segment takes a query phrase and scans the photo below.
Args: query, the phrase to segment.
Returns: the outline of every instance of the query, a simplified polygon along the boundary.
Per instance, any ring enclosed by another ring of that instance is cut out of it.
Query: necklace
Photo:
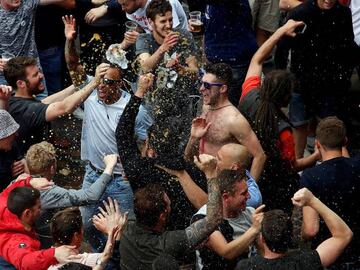
[[[212,109],[214,108],[210,108],[209,110],[213,111],[221,109],[225,107],[232,106],[232,104],[228,104],[217,108]]]

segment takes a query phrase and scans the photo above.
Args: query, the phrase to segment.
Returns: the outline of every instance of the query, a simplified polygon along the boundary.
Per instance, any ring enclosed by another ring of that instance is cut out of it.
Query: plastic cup
[[[137,23],[136,23],[132,21],[128,21],[125,23],[126,31],[127,32],[136,31],[137,27],[138,27]]]
[[[201,20],[201,12],[199,11],[193,11],[189,13],[190,19],[190,21],[189,22],[193,29],[192,32],[199,33],[197,32],[201,32],[203,24]]]

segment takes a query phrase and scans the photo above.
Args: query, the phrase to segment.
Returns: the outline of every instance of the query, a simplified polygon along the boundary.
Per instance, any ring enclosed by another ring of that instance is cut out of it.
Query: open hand
[[[76,37],[76,22],[74,17],[72,16],[74,15],[67,16],[69,15],[66,15],[62,17],[62,21],[63,21],[65,27],[64,28],[64,33],[67,40],[74,40]]]

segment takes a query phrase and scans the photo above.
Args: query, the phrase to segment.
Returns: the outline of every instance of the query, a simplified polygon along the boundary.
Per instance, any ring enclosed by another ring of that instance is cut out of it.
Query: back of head
[[[75,207],[71,207],[64,210],[57,212],[53,217],[50,225],[52,237],[56,245],[70,245],[73,237],[75,233],[81,233],[83,224],[81,214],[79,209]]]
[[[246,147],[240,144],[233,143],[229,143],[221,147],[222,148],[218,151],[222,151],[223,155],[226,155],[226,159],[227,158],[233,163],[237,163],[241,170],[242,169],[247,169],[250,165],[251,160],[251,156],[249,152]]]
[[[245,181],[246,179],[246,174],[244,169],[240,170],[225,170],[221,171],[217,177],[219,181],[219,189],[220,187],[221,194],[226,193],[228,193],[232,195],[234,194],[234,185],[238,182]]]
[[[19,56],[9,60],[6,64],[4,68],[4,75],[9,85],[14,89],[18,88],[16,82],[19,80],[26,80],[26,67],[37,65],[36,59],[32,57],[24,56]]]
[[[19,124],[17,124],[11,115],[5,110],[0,110],[0,140],[8,137],[15,133],[19,128]]]
[[[146,16],[153,21],[155,21],[156,15],[163,16],[164,16],[166,12],[172,11],[172,7],[169,1],[167,0],[153,0],[148,6],[146,10]]]
[[[160,184],[151,184],[153,183],[147,185],[143,188],[137,190],[134,195],[134,211],[136,218],[136,222],[147,227],[152,228],[156,225],[160,216],[166,209],[166,205],[164,197],[165,192],[163,188],[162,188]]]
[[[272,102],[279,107],[283,107],[287,106],[290,99],[291,94],[295,86],[295,76],[291,72],[283,70],[274,70],[266,74],[265,78],[261,85],[260,92],[260,99],[263,101],[267,101]]]
[[[32,174],[41,174],[47,171],[51,165],[54,165],[56,161],[56,154],[55,149],[53,145],[45,141],[42,142],[37,144],[32,145],[27,152],[25,158],[31,175]]]
[[[321,120],[318,125],[316,131],[316,138],[325,149],[330,150],[338,150],[342,148],[346,143],[346,129],[343,121],[334,116],[328,117]]]
[[[176,270],[180,269],[178,263],[174,257],[168,254],[162,253],[153,261],[152,266],[152,270]]]
[[[213,64],[209,64],[205,66],[205,72],[208,73],[215,75],[218,80],[228,86],[231,84],[233,77],[232,71],[231,67],[227,64],[223,63],[217,63]]]
[[[264,213],[264,218],[262,224],[261,233],[267,246],[272,252],[282,254],[287,252],[292,243],[292,223],[290,218],[284,211],[280,210],[272,210]]]
[[[12,190],[9,194],[7,202],[7,206],[10,212],[14,214],[20,219],[22,214],[25,210],[30,208],[36,205],[37,202],[40,198],[40,192],[36,189],[30,187],[26,187],[22,186],[24,187],[17,187]]]

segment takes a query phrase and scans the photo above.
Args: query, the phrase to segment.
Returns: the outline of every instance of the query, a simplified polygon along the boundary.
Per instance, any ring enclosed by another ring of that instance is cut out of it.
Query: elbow
[[[302,238],[306,240],[313,239],[311,238],[315,237],[319,230],[319,227],[317,226],[311,226],[303,225],[302,232]]]
[[[347,229],[345,233],[344,234],[344,239],[346,243],[347,246],[353,238],[353,233],[352,231],[348,226]]]

